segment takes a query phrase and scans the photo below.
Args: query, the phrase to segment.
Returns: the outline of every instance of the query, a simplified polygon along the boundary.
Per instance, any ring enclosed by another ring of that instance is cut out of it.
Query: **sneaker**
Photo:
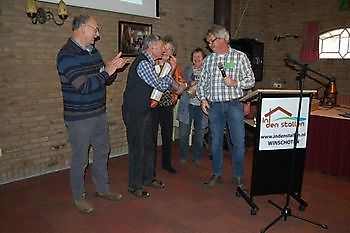
[[[96,191],[95,196],[100,198],[104,198],[111,201],[118,201],[122,199],[124,197],[121,194],[113,192],[109,190],[109,191],[103,193],[99,192],[97,192]]]
[[[94,209],[92,204],[86,200],[85,194],[83,197],[76,199],[73,201],[74,206],[81,212],[84,213],[89,213],[93,212]]]
[[[221,175],[217,175],[213,174],[209,181],[204,182],[204,187],[209,188],[214,187],[216,184],[224,182],[222,180],[222,179]]]

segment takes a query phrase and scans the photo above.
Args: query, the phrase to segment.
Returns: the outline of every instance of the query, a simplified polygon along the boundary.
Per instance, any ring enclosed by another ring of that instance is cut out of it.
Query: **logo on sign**
[[[271,109],[266,113],[265,113],[263,119],[262,117],[262,122],[265,126],[267,128],[291,128],[296,127],[297,123],[297,117],[292,115],[292,113],[285,109],[280,106],[279,106],[275,108],[271,110]],[[299,120],[299,127],[301,126],[305,126],[306,117],[300,117]]]

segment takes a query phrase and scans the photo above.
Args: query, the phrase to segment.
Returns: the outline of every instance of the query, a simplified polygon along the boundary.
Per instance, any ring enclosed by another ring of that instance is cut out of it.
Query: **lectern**
[[[252,120],[248,120],[245,122],[255,128],[254,144],[255,144],[253,159],[250,192],[244,190],[239,186],[236,191],[236,196],[242,196],[251,208],[251,214],[254,216],[259,209],[253,201],[254,196],[276,194],[289,194],[300,203],[299,209],[304,210],[307,204],[301,197],[305,158],[309,121],[309,116],[312,94],[317,91],[311,90],[305,90],[301,93],[297,90],[263,89],[257,89],[240,100],[245,101],[257,102],[257,116]],[[299,122],[297,141],[296,148],[294,148],[294,141],[297,121]],[[301,102],[299,121],[297,120],[300,100]],[[292,181],[290,178],[291,171],[293,175]],[[302,98],[299,97],[302,93]]]

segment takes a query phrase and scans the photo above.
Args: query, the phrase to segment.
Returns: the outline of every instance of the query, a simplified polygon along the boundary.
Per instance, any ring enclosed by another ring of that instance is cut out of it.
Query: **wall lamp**
[[[301,38],[301,36],[297,35],[287,34],[283,34],[285,35],[278,35],[274,36],[274,39],[273,40],[278,43],[281,39],[291,38],[298,39],[296,38]]]
[[[37,8],[36,1],[37,0],[27,0],[26,6],[26,10],[27,16],[31,18],[33,24],[37,24],[38,21],[40,24],[44,24],[47,21],[51,19],[53,20],[55,24],[60,26],[63,25],[68,16],[68,12],[67,7],[63,0],[60,0],[60,1],[58,5],[58,15],[61,20],[60,21],[56,21],[54,14],[50,11],[46,11],[42,8]]]

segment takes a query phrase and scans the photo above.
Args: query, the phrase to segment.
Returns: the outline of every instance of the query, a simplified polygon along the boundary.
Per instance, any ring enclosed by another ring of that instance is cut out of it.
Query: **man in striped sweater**
[[[87,201],[85,192],[84,183],[85,171],[88,164],[88,153],[90,145],[93,147],[94,151],[92,167],[92,178],[96,191],[95,196],[114,201],[122,199],[122,194],[111,192],[108,181],[107,162],[110,150],[108,126],[106,114],[106,85],[111,84],[115,80],[117,69],[123,68],[128,61],[121,57],[121,53],[105,64],[98,50],[94,47],[94,43],[100,35],[100,31],[95,18],[85,15],[74,17],[72,24],[73,35],[61,49],[57,56],[57,68],[61,83],[64,107],[64,119],[68,130],[72,151],[70,174],[70,179],[74,206],[80,211],[84,213],[91,213],[94,209],[91,203]]]

